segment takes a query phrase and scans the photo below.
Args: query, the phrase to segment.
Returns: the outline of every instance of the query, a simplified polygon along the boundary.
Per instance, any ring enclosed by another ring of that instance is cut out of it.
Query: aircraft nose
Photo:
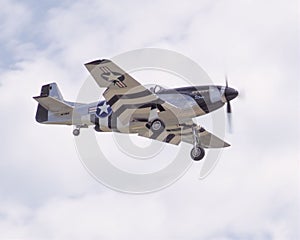
[[[232,88],[228,87],[225,89],[225,96],[228,102],[229,101],[230,101],[238,96],[238,91]]]

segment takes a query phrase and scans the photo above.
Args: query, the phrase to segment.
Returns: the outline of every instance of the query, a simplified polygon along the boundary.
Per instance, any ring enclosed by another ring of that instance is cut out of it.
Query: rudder
[[[46,97],[50,96],[59,100],[64,101],[63,98],[63,97],[56,83],[49,83],[51,84],[43,85],[41,89],[41,93],[40,96],[42,97]]]
[[[42,86],[41,91],[39,96],[33,97],[39,104],[38,105],[35,120],[40,123],[46,123],[59,124],[63,123],[70,124],[70,118],[72,114],[73,106],[74,104],[70,102],[66,102],[63,97],[56,83],[50,83]]]

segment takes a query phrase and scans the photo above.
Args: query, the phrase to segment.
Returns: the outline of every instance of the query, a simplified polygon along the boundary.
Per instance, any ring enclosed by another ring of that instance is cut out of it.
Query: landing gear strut
[[[197,130],[193,127],[193,143],[194,147],[192,149],[190,154],[192,159],[195,161],[199,161],[204,158],[205,154],[205,152],[201,145]]]

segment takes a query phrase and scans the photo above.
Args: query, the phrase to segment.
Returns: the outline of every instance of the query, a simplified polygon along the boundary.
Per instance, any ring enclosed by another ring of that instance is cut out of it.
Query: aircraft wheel
[[[80,129],[77,128],[73,130],[73,135],[75,136],[79,136],[80,132]]]
[[[190,152],[191,158],[195,161],[199,161],[204,158],[205,154],[205,152],[203,148],[199,146],[195,146],[197,147],[192,148],[191,153]]]
[[[162,132],[162,131],[165,127],[164,123],[160,120],[158,119],[154,120],[153,120],[151,124],[151,130],[154,132]]]

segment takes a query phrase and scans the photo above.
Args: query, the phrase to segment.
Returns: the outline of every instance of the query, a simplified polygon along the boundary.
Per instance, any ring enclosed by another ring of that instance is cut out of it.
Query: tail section
[[[38,106],[36,116],[36,121],[40,123],[53,124],[65,124],[70,125],[72,122],[72,113],[74,106],[74,104],[70,102],[66,102],[63,98],[61,92],[60,92],[56,83],[50,83],[42,86],[40,96],[32,97],[39,103]]]
[[[46,97],[50,96],[59,100],[64,101],[61,93],[56,83],[49,83],[51,84],[43,85],[41,89],[41,95],[39,96]]]

